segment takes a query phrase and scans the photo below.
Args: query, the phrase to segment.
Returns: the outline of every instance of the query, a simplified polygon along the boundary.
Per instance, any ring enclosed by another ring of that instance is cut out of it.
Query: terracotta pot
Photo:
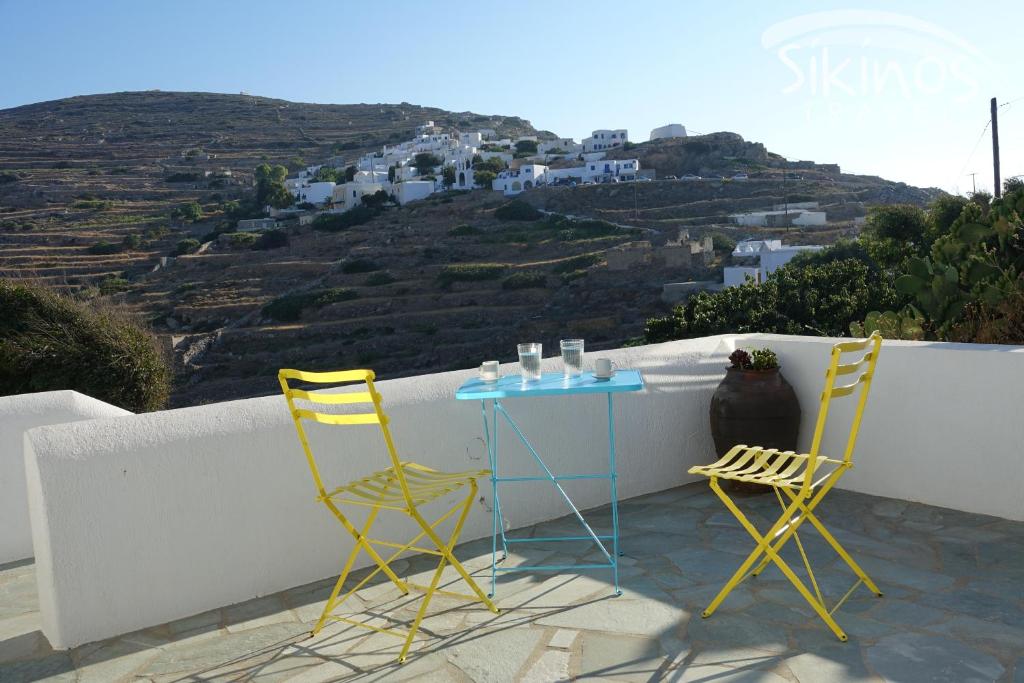
[[[794,390],[778,369],[759,371],[730,368],[714,393],[710,408],[710,425],[717,453],[721,456],[734,446],[740,444],[796,451],[801,415],[800,406]],[[767,492],[771,488],[761,485],[730,481],[729,488],[734,491],[753,493]]]

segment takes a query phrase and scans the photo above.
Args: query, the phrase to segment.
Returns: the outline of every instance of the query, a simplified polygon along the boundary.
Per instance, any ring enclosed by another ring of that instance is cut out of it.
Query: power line
[[[970,154],[957,174],[955,184],[964,176],[964,172],[970,163],[991,123],[991,118],[986,123],[978,137],[976,142]]]

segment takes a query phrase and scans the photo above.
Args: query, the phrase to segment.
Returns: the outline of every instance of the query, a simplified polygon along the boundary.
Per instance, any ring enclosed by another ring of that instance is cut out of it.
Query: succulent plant
[[[731,363],[731,367],[735,369],[750,369],[751,365],[751,358],[749,353],[741,349],[737,349],[728,357]]]
[[[771,350],[766,347],[761,349],[755,349],[749,352],[741,349],[736,350],[728,357],[731,363],[731,367],[735,369],[763,371],[778,368],[779,366],[776,354]]]
[[[776,369],[779,367],[778,358],[774,351],[768,348],[756,349],[751,352],[751,369],[761,371]]]

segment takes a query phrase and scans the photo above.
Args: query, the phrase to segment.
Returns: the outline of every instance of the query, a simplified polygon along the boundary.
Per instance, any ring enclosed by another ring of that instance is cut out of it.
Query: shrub
[[[233,233],[224,233],[230,247],[239,249],[246,248],[251,248],[258,241],[259,237],[256,233],[248,232],[237,232]],[[216,239],[220,236],[214,233],[211,239]]]
[[[201,245],[199,240],[192,238],[187,238],[177,242],[174,253],[175,256],[189,254],[195,252]]]
[[[17,182],[19,180],[19,176],[17,174],[9,172],[0,173],[0,184],[5,184]]]
[[[459,281],[477,281],[498,279],[506,271],[506,266],[502,264],[486,263],[478,264],[457,264],[444,266],[438,276],[439,283],[443,286]]]
[[[555,264],[554,268],[554,272],[559,273],[567,273],[578,270],[583,269],[596,264],[603,260],[603,255],[599,252],[591,252],[593,253],[584,254],[568,258]]]
[[[109,201],[93,199],[75,201],[72,205],[72,208],[102,211],[109,209],[113,206],[113,202]]]
[[[369,222],[379,213],[379,209],[362,205],[340,214],[322,214],[313,220],[312,226],[316,230],[331,232],[337,232]]]
[[[289,238],[285,231],[277,229],[272,229],[260,234],[253,245],[253,248],[259,250],[266,250],[287,247],[289,244]]]
[[[262,314],[274,320],[285,322],[291,322],[299,320],[304,310],[321,308],[329,304],[358,298],[358,293],[350,289],[332,288],[333,289],[320,290],[284,295],[275,299],[263,307]]]
[[[198,173],[177,172],[169,175],[165,178],[165,182],[172,183],[191,182],[195,182],[204,178]]]
[[[101,295],[109,295],[125,291],[130,288],[130,282],[122,277],[110,275],[100,281],[98,285],[98,290]]]
[[[122,251],[121,245],[120,245],[106,241],[100,241],[88,247],[87,252],[92,255],[108,255],[118,253]]]
[[[397,280],[391,274],[386,271],[380,271],[373,273],[367,277],[364,283],[367,286],[381,286],[393,283]]]
[[[129,234],[124,237],[121,244],[122,248],[128,250],[134,250],[139,248],[142,243],[142,239],[139,235],[133,234]]]
[[[482,234],[482,230],[476,227],[466,224],[461,224],[449,230],[447,235],[454,236],[469,236]]]
[[[372,260],[363,258],[358,258],[344,264],[341,269],[343,273],[348,274],[365,273],[380,270],[381,266]]]
[[[525,201],[519,200],[513,200],[495,210],[495,218],[502,220],[531,221],[537,220],[541,218],[543,214]]]
[[[0,280],[0,394],[6,395],[57,390],[74,390],[134,412],[157,410],[165,405],[170,389],[171,371],[153,336],[131,319],[109,309],[75,301],[42,288]]]
[[[502,283],[502,289],[511,290],[531,288],[542,288],[546,287],[546,276],[543,272],[529,271],[522,271],[511,274]]]

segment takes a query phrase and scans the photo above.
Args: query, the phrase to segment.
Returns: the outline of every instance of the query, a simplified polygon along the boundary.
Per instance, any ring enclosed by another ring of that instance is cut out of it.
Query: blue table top
[[[645,387],[640,371],[634,370],[619,370],[610,378],[605,380],[597,379],[592,372],[585,372],[578,378],[567,380],[562,373],[544,373],[539,381],[524,383],[519,375],[501,377],[495,382],[488,383],[478,378],[468,379],[456,392],[456,400],[473,400],[597,393],[611,393],[639,391]]]

